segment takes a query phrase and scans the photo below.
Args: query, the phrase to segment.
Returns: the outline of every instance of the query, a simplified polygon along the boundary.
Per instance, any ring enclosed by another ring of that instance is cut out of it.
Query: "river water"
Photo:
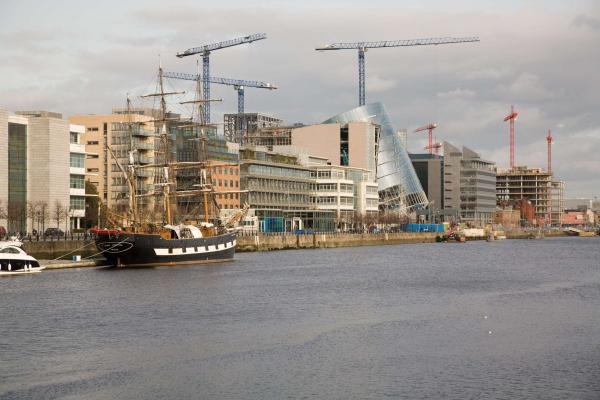
[[[60,398],[65,399],[292,399],[303,398],[362,399],[400,398],[405,399],[449,398],[454,399],[600,399],[600,240],[596,238],[558,238],[554,239],[364,247],[237,254],[233,263],[207,266],[115,270],[109,269],[85,269],[49,271],[36,275],[0,279],[0,399]]]

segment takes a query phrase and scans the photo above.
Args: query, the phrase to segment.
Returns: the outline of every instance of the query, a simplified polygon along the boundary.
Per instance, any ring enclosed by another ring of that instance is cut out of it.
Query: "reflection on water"
[[[427,244],[238,254],[236,262],[210,266],[115,270],[82,269],[45,272],[39,275],[0,280],[0,398],[160,399],[165,398],[410,398],[562,398],[595,399],[600,397],[600,243],[597,239],[562,238],[531,241],[472,242],[464,244]]]

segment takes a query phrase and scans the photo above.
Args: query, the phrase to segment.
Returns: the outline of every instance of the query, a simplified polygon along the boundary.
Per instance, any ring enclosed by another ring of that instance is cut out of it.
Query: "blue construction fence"
[[[445,232],[447,225],[443,224],[405,224],[402,230],[409,232]]]

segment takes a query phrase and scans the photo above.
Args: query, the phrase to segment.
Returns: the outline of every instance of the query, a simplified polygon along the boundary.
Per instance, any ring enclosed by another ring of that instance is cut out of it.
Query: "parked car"
[[[44,236],[47,237],[62,237],[65,235],[63,231],[58,228],[47,228],[44,233]]]

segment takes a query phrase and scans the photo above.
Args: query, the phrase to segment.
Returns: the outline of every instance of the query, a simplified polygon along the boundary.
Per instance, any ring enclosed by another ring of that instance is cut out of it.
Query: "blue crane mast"
[[[446,44],[457,43],[475,42],[479,41],[479,37],[444,37],[442,38],[434,38],[416,39],[389,41],[361,42],[349,43],[334,43],[315,49],[319,51],[353,49],[358,49],[359,94],[359,106],[365,105],[365,52],[370,48],[397,47]]]
[[[203,97],[207,102],[204,108],[204,118],[206,123],[210,123],[210,102],[207,101],[210,100],[210,65],[209,58],[212,51],[235,46],[260,40],[266,39],[266,34],[262,33],[259,33],[230,40],[202,46],[188,49],[182,52],[177,53],[177,57],[181,58],[198,54],[202,56],[203,64],[203,71],[202,75],[203,79]]]

